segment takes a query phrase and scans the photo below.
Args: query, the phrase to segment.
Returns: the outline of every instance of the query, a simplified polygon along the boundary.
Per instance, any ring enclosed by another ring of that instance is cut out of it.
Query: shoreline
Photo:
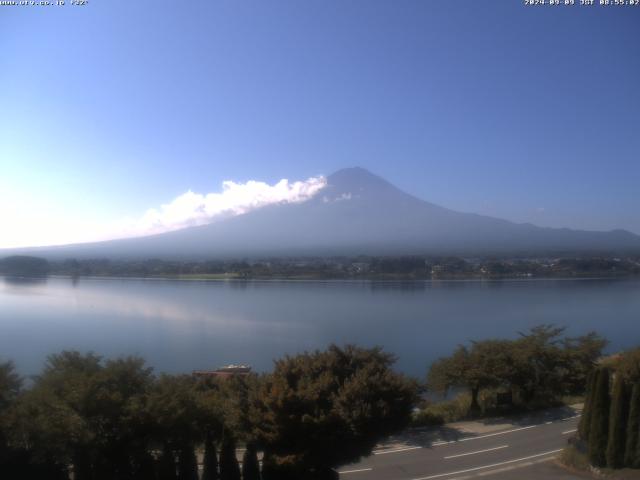
[[[429,278],[390,276],[334,277],[318,277],[302,275],[298,276],[248,276],[220,274],[205,275],[197,274],[173,275],[150,275],[146,276],[134,275],[79,275],[55,274],[44,276],[12,276],[0,274],[0,278],[29,282],[45,281],[49,278],[55,279],[88,280],[94,280],[98,279],[113,280],[177,281],[186,282],[284,282],[317,283],[346,283],[415,284],[422,283],[427,284],[450,283],[483,283],[557,281],[592,281],[615,280],[639,280],[640,276],[631,274],[625,275],[537,276],[490,276],[485,277],[473,276],[456,276]]]

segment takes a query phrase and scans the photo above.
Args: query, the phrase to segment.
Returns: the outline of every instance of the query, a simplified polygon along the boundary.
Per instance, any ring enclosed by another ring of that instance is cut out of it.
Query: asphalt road
[[[343,467],[339,471],[341,480],[457,480],[477,477],[502,478],[555,478],[548,465],[567,444],[567,440],[577,429],[578,418],[575,416],[531,425],[520,426],[492,433],[464,437],[451,441],[434,441],[426,445],[408,445],[391,449],[373,451],[374,454],[358,463]],[[565,473],[557,472],[557,478],[575,478]],[[531,475],[536,471],[545,473]]]

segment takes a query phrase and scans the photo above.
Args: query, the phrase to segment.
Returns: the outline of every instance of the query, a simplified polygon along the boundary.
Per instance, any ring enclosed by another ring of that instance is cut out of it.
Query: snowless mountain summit
[[[531,224],[519,224],[491,217],[453,211],[419,199],[402,191],[383,179],[362,168],[341,169],[328,177],[326,186],[310,199],[300,203],[274,204],[240,215],[204,225],[151,236],[59,247],[29,249],[29,253],[52,257],[157,258],[205,258],[228,257],[374,254],[379,255],[427,254],[537,254],[551,252],[580,252],[640,250],[640,237],[624,230],[600,232],[538,227]]]

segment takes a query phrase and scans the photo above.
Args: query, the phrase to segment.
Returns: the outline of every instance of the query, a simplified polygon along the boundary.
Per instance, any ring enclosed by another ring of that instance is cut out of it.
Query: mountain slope
[[[640,237],[622,230],[599,232],[544,228],[472,214],[456,212],[424,201],[403,192],[384,180],[361,168],[351,168],[338,171],[327,178],[327,186],[305,203],[272,205],[249,213],[202,226],[147,237],[51,248],[31,249],[31,253],[54,257],[186,257],[190,258],[269,255],[407,254],[434,253],[537,253],[553,251],[610,251],[640,249]]]

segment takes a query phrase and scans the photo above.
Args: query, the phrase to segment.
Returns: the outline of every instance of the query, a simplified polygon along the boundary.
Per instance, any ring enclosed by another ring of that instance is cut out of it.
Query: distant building
[[[192,372],[193,375],[197,377],[209,377],[226,378],[234,376],[244,376],[248,375],[251,371],[251,367],[246,365],[235,365],[231,364],[226,366],[221,367],[215,370],[197,370]]]
[[[369,263],[365,262],[355,262],[351,264],[351,266],[352,270],[356,273],[364,273],[368,272],[370,267]]]

